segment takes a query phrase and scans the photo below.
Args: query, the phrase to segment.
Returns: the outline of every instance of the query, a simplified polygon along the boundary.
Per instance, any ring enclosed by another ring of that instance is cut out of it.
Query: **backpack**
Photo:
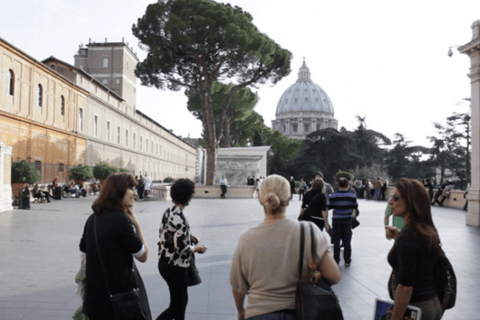
[[[457,282],[455,274],[452,266],[450,262],[446,256],[444,251],[440,247],[440,254],[435,265],[434,270],[435,288],[441,304],[443,310],[450,309],[455,306],[457,289]]]

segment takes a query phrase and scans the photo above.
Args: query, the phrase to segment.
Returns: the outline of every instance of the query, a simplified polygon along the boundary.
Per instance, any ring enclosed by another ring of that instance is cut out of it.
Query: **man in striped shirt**
[[[358,212],[358,205],[355,193],[352,191],[348,191],[349,181],[345,178],[339,178],[337,182],[340,190],[329,195],[327,205],[328,209],[333,209],[332,222],[332,227],[334,250],[334,258],[338,265],[340,258],[340,242],[341,240],[344,248],[344,261],[347,268],[351,263],[351,249],[352,227],[352,219],[356,217]]]

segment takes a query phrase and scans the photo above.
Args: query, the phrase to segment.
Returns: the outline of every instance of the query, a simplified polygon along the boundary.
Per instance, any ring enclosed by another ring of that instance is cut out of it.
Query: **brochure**
[[[394,302],[391,300],[382,299],[376,298],[374,313],[374,320],[391,320],[391,313],[393,309]],[[417,307],[408,305],[404,318],[406,320],[421,320],[421,309]]]

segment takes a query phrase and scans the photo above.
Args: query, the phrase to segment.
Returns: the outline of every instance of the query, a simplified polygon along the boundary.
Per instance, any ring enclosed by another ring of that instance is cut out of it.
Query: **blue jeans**
[[[333,239],[334,249],[334,258],[338,265],[340,258],[340,241],[341,239],[344,249],[344,262],[348,264],[351,263],[351,249],[352,227],[352,219],[333,219],[332,222]]]
[[[247,320],[295,320],[295,314],[293,310],[287,312],[283,311],[279,311],[261,315],[248,318]]]

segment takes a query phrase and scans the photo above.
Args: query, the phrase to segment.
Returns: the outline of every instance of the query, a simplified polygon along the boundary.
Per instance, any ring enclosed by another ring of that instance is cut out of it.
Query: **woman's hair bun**
[[[272,211],[280,207],[281,202],[279,198],[276,194],[272,192],[268,192],[264,197],[265,197],[264,200],[265,198],[264,205],[268,207],[269,211]]]

